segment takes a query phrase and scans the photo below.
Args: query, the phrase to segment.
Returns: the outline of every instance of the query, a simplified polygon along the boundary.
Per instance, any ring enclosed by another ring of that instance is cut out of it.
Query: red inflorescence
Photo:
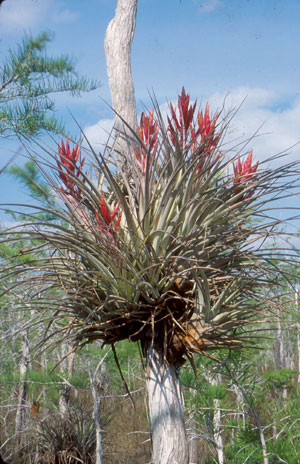
[[[144,175],[146,171],[147,159],[147,155],[150,154],[150,164],[155,157],[158,145],[158,133],[159,131],[158,126],[158,122],[154,120],[154,112],[152,108],[148,117],[143,112],[141,116],[140,124],[138,128],[138,135],[142,143],[139,145],[138,149],[134,148],[133,149],[135,155],[136,161],[139,167]]]
[[[66,139],[66,145],[62,139],[61,144],[62,145],[58,145],[58,149],[60,160],[56,160],[58,168],[59,176],[64,184],[65,188],[62,189],[64,192],[72,196],[77,199],[80,199],[81,195],[81,190],[73,177],[77,177],[81,182],[85,181],[84,177],[81,173],[85,162],[85,156],[80,162],[79,168],[76,165],[79,158],[80,152],[80,148],[78,144],[75,145],[71,152],[70,148],[68,136]]]
[[[247,187],[251,184],[255,182],[256,178],[255,173],[256,173],[259,162],[257,162],[252,166],[253,150],[251,150],[247,156],[246,160],[242,163],[239,155],[237,161],[233,166],[234,172],[233,180],[234,186],[234,195],[239,194]],[[246,199],[253,195],[255,189],[251,189],[242,195],[242,199]]]
[[[110,211],[105,200],[103,192],[101,192],[100,197],[100,208],[101,218],[95,209],[95,214],[96,220],[101,231],[105,233],[109,238],[114,239],[115,233],[118,229],[121,221],[122,213],[119,208],[119,201],[116,205],[110,213]],[[117,212],[118,214],[117,218],[114,224],[114,219],[116,218]]]

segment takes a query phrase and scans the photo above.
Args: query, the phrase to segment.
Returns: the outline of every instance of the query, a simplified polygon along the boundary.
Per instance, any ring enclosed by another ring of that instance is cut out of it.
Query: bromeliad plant
[[[182,429],[174,437],[175,443],[185,439],[182,411],[168,419],[157,420],[164,401],[178,409],[182,406],[176,368],[195,353],[216,357],[215,349],[251,347],[259,338],[259,328],[253,329],[253,322],[266,320],[267,311],[273,310],[277,302],[268,297],[268,288],[278,277],[278,263],[272,267],[272,253],[262,246],[263,241],[276,233],[275,226],[281,221],[272,218],[272,199],[278,199],[283,191],[292,191],[295,167],[291,165],[276,169],[266,168],[252,161],[252,152],[232,156],[222,148],[222,140],[226,126],[217,114],[211,116],[208,103],[204,112],[198,111],[183,88],[176,107],[171,104],[166,127],[158,109],[142,115],[138,131],[128,142],[127,163],[129,171],[121,171],[112,150],[106,149],[103,155],[94,152],[91,147],[92,173],[98,172],[96,180],[83,171],[85,160],[80,161],[80,148],[77,144],[71,151],[68,141],[58,146],[59,156],[53,154],[52,175],[43,166],[42,160],[38,164],[57,193],[56,223],[35,225],[22,234],[40,240],[49,254],[40,259],[32,280],[43,281],[45,288],[58,289],[58,296],[54,303],[40,297],[37,303],[53,310],[49,320],[56,329],[52,333],[68,339],[78,348],[97,339],[112,345],[123,339],[140,342],[147,361],[148,380],[155,377],[166,388],[157,401],[150,402],[150,418],[157,429],[153,431],[154,462],[187,462],[187,449],[183,449],[181,458],[159,461],[160,447],[171,445],[166,431],[177,422]],[[158,393],[151,386],[147,389],[151,399]],[[10,273],[22,273],[26,270],[17,266]]]
[[[61,253],[50,260],[54,270],[57,263],[61,268],[58,276],[74,311],[70,324],[78,346],[100,337],[106,343],[114,343],[125,338],[134,341],[141,340],[144,353],[152,340],[160,340],[168,361],[178,364],[183,362],[185,355],[191,359],[194,352],[203,353],[217,348],[241,346],[251,342],[245,328],[259,308],[252,306],[258,276],[253,251],[247,250],[248,240],[254,240],[252,228],[248,226],[251,203],[260,187],[256,175],[258,163],[252,166],[252,151],[243,164],[239,158],[233,162],[233,175],[227,173],[230,163],[216,148],[221,134],[215,130],[218,115],[210,118],[208,104],[204,113],[199,112],[196,119],[199,127],[194,123],[196,104],[191,105],[184,89],[178,100],[178,118],[172,105],[166,133],[162,133],[152,109],[147,117],[143,112],[135,143],[130,153],[131,175],[120,171],[118,180],[104,157],[94,154],[100,174],[105,175],[96,188],[83,172],[84,159],[79,162],[79,145],[70,150],[69,141],[58,146],[57,173],[61,182],[60,195],[72,218],[64,218],[72,227],[60,235],[56,229],[51,241]],[[83,323],[78,314],[85,314]],[[67,255],[68,267],[63,268]]]

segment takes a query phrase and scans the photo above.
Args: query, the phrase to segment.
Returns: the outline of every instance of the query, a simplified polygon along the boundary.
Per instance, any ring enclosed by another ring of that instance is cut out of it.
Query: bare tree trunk
[[[300,385],[300,322],[297,322],[297,344],[298,360],[298,371],[299,373],[298,378],[298,382]]]
[[[69,381],[71,381],[74,372],[75,356],[75,351],[72,351],[66,358],[62,364],[64,370],[66,374],[68,380],[67,382],[65,379],[64,385],[61,388],[60,392],[59,407],[60,413],[63,418],[67,418],[69,414],[70,398],[72,390],[71,386],[68,381]],[[64,343],[63,347],[62,356],[65,356],[71,349],[70,345]],[[75,389],[75,398],[77,398],[77,389]]]
[[[162,350],[152,345],[147,349],[146,379],[151,427],[152,439],[152,464],[188,464],[189,460],[188,451],[188,444],[185,427],[183,397],[181,391],[179,379],[174,365],[168,363],[165,359]]]
[[[213,435],[219,464],[224,464],[224,449],[222,436],[221,431],[222,433],[221,426],[221,403],[220,399],[215,398],[213,401],[214,406],[213,419]],[[210,384],[215,386],[221,383],[221,375],[218,373],[216,377],[211,377],[209,380]]]
[[[70,395],[71,389],[69,385],[68,384],[64,384],[61,388],[60,392],[59,403],[59,410],[61,417],[65,419],[68,417],[69,413],[69,409]]]
[[[283,337],[283,333],[281,321],[281,315],[280,310],[279,308],[276,316],[277,320],[277,329],[275,333],[274,346],[274,359],[275,369],[278,370],[284,368],[284,349],[283,344],[284,342]]]
[[[25,407],[27,391],[26,381],[26,377],[28,366],[30,362],[29,348],[29,344],[28,331],[23,331],[21,338],[21,357],[19,369],[20,375],[18,391],[18,401],[15,422],[15,431],[18,438],[18,444],[21,445],[22,441],[22,432],[24,427]]]
[[[101,464],[102,462],[102,443],[101,424],[99,415],[100,409],[100,405],[101,399],[99,395],[98,396],[96,381],[95,383],[95,378],[90,375],[91,388],[92,392],[93,400],[93,416],[95,424],[96,432],[96,464]]]
[[[287,343],[287,339],[285,339],[283,323],[282,322],[282,314],[279,307],[277,315],[277,329],[275,337],[275,366],[276,369],[286,369],[288,366]],[[282,392],[282,396],[285,400],[287,397],[287,388],[283,388]]]
[[[194,412],[192,411],[190,415],[190,417],[188,421],[188,430],[189,452],[189,464],[197,464],[198,462],[198,451],[197,446],[198,440],[197,427],[197,423],[196,421]]]
[[[244,400],[243,396],[240,390],[236,384],[233,384],[233,389],[236,399],[237,410],[235,414],[234,415],[236,420],[238,420],[242,419],[243,426],[244,430],[246,426],[246,414]]]
[[[124,125],[118,115],[123,118],[130,127],[135,130],[137,129],[137,120],[135,96],[131,68],[131,48],[135,30],[137,7],[137,0],[117,0],[117,5],[114,18],[112,19],[107,28],[104,44],[106,59],[107,71],[111,93],[113,109],[116,113],[115,120],[115,128],[118,133],[129,133]],[[118,150],[122,152],[122,145],[126,153],[127,144],[126,140],[119,140]]]
[[[299,371],[298,380],[299,385],[300,383],[300,325],[298,311],[299,313],[299,289],[297,288],[295,292],[295,310],[297,313],[297,319],[298,321],[296,325],[297,335],[297,349],[298,367],[298,373]]]
[[[93,374],[89,371],[89,375],[91,388],[93,399],[93,416],[95,424],[96,432],[96,464],[102,464],[102,432],[101,427],[100,412],[101,396],[98,391],[97,384],[97,375],[100,367],[103,365],[106,358],[109,353],[109,350],[100,361],[97,366]]]

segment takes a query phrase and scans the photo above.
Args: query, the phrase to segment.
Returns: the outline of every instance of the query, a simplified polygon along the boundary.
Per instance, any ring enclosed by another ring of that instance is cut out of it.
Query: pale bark
[[[237,411],[235,415],[235,419],[239,421],[242,417],[243,426],[244,430],[246,426],[246,417],[245,406],[243,396],[239,388],[235,385],[233,386],[234,390],[234,393],[236,397]]]
[[[198,441],[197,426],[197,421],[196,421],[194,412],[191,412],[188,422],[188,431],[189,453],[189,464],[197,464],[198,462],[198,452],[197,445]]]
[[[224,448],[222,436],[221,412],[221,404],[220,399],[215,398],[213,401],[214,408],[213,419],[213,436],[215,444],[217,454],[218,462],[220,464],[224,464]],[[221,383],[221,375],[217,373],[217,376],[209,379],[211,385],[217,385]]]
[[[18,394],[18,401],[15,422],[15,430],[18,437],[18,442],[20,446],[22,439],[22,432],[24,427],[25,411],[26,398],[27,392],[26,377],[28,366],[30,362],[29,339],[27,331],[23,331],[21,338],[21,358],[19,368],[20,377],[19,381]]]
[[[275,369],[280,370],[278,369],[283,369],[285,366],[284,347],[283,328],[282,330],[281,315],[280,309],[279,307],[276,318],[277,320],[277,329],[275,333],[274,348],[274,355]]]
[[[174,365],[168,363],[164,358],[163,351],[153,346],[150,346],[147,351],[146,380],[151,427],[152,441],[152,464],[189,464],[188,448],[188,444],[185,427],[183,397],[181,391],[179,379]]]
[[[93,374],[92,374],[90,370],[89,375],[91,388],[93,399],[93,416],[95,424],[96,432],[96,464],[102,464],[102,432],[101,427],[100,412],[101,396],[98,391],[97,384],[97,376],[100,366],[104,366],[104,362],[109,352],[107,352],[98,364]]]
[[[299,371],[298,379],[298,383],[300,383],[300,322],[297,322],[296,326],[297,330],[297,348],[298,366],[298,373]],[[299,314],[298,316],[299,306],[299,292],[298,287],[295,292],[295,309],[297,313],[297,318],[299,321]]]
[[[75,358],[75,351],[71,351],[71,347],[67,344],[63,344],[62,349],[62,356],[64,357],[70,350],[71,352],[64,360],[62,364],[63,370],[65,371],[68,381],[65,380],[65,384],[61,388],[60,392],[59,405],[59,409],[60,413],[63,418],[67,418],[69,414],[70,399],[72,388],[70,382],[74,372]],[[77,390],[75,390],[75,398],[77,395]]]
[[[137,120],[135,96],[131,68],[131,48],[135,30],[137,7],[137,0],[118,0],[114,18],[112,19],[107,28],[104,44],[106,59],[107,71],[112,99],[112,105],[115,112],[115,128],[118,133],[129,133],[119,117],[123,118],[130,127],[135,130],[137,129]],[[120,146],[126,149],[127,145],[126,140],[119,140],[119,145],[118,150],[121,151]]]
[[[99,415],[100,409],[100,405],[101,399],[99,395],[98,397],[97,387],[95,382],[95,378],[91,378],[91,387],[93,399],[93,416],[95,424],[96,432],[96,464],[101,464],[102,462],[102,439],[101,424]]]
[[[285,337],[284,330],[282,322],[282,314],[279,306],[277,314],[277,329],[275,337],[275,344],[274,342],[275,350],[275,366],[276,370],[288,368],[288,351],[287,349],[288,341]],[[287,388],[283,388],[282,392],[282,396],[285,400],[287,397]]]
[[[61,387],[59,401],[59,410],[61,417],[65,419],[68,417],[69,413],[69,406],[71,389],[69,385],[67,384],[66,384]]]

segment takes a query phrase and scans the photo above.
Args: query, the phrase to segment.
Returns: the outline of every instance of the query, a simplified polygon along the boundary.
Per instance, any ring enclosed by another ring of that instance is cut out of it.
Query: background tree
[[[46,49],[47,43],[54,38],[49,33],[43,32],[36,37],[26,36],[21,43],[15,50],[10,50],[5,62],[0,67],[0,137],[37,135],[44,131],[58,133],[64,132],[64,124],[54,116],[55,103],[52,97],[55,93],[68,91],[73,95],[78,95],[82,92],[92,90],[99,86],[98,81],[91,81],[83,77],[79,77],[75,70],[74,64],[68,56],[54,58],[47,56]]]

